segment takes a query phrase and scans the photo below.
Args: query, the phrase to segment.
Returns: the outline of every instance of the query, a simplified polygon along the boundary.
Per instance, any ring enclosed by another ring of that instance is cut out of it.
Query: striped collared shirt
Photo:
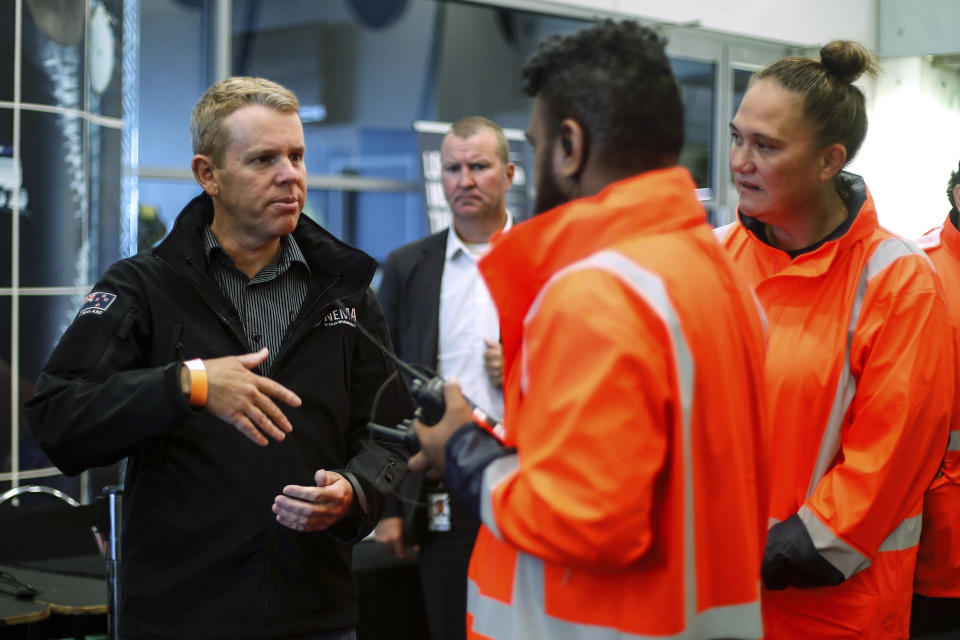
[[[306,297],[309,284],[310,270],[302,253],[292,236],[285,236],[280,239],[281,252],[277,262],[264,267],[251,280],[238,268],[220,244],[209,227],[205,225],[203,229],[203,243],[205,252],[209,259],[209,272],[236,309],[242,322],[248,343],[252,352],[266,346],[269,350],[268,359],[255,371],[262,375],[270,371],[281,346],[286,330],[299,311]]]

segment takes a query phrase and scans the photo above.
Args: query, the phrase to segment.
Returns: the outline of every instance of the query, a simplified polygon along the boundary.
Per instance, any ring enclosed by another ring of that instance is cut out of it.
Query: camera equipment
[[[439,422],[445,413],[446,407],[444,397],[444,379],[437,375],[429,376],[402,360],[386,347],[372,334],[357,321],[357,329],[386,356],[405,372],[412,377],[411,392],[417,408],[414,414],[415,419],[428,426],[432,426]],[[368,423],[368,430],[382,437],[403,444],[411,454],[419,451],[421,445],[413,428],[413,419],[408,419],[395,426],[380,425],[372,421]],[[468,398],[464,398],[472,411],[474,422],[495,436],[502,442],[504,435],[503,427]],[[384,386],[390,382],[389,377]]]

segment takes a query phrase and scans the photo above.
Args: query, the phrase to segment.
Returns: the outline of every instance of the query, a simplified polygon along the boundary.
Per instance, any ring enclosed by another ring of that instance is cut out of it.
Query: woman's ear
[[[844,145],[840,143],[835,143],[823,148],[821,155],[821,166],[820,177],[822,182],[827,182],[833,179],[843,168],[846,163],[847,157],[847,151]]]

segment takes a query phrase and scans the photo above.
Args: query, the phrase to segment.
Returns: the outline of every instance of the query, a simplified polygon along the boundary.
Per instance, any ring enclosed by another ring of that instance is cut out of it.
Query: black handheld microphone
[[[383,345],[381,341],[358,322],[356,322],[357,329],[380,350],[382,354],[395,363],[404,371],[412,376],[411,392],[417,407],[414,416],[427,426],[433,426],[441,420],[446,410],[444,395],[444,380],[439,376],[428,376],[402,360]],[[408,419],[395,426],[382,425],[371,421],[368,425],[368,430],[384,438],[403,444],[411,454],[420,451],[420,444],[412,425],[413,421]],[[474,421],[502,442],[505,434],[503,426],[469,399],[464,397],[472,412]]]

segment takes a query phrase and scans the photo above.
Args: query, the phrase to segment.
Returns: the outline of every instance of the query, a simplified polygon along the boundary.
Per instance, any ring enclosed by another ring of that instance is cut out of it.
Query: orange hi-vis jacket
[[[933,480],[945,449],[955,388],[953,330],[934,269],[918,247],[879,228],[874,204],[861,178],[855,177],[850,208],[857,216],[843,235],[794,258],[762,241],[744,225],[747,217],[716,232],[754,289],[765,311],[768,324],[766,379],[770,429],[771,519],[763,568],[765,588],[775,577],[778,590],[763,589],[764,627],[769,640],[805,638],[906,638],[924,492]],[[804,540],[784,538],[799,531]],[[799,554],[805,543],[811,553]]]
[[[596,196],[575,200],[521,224],[501,236],[480,266],[499,311],[504,355],[506,443],[517,451],[484,467],[478,503],[483,522],[471,560],[468,584],[468,637],[500,640],[686,638],[760,638],[759,572],[766,518],[762,432],[763,324],[759,307],[712,235],[686,169],[671,167],[613,183]]]
[[[914,586],[915,592],[928,597],[960,598],[960,408],[956,404],[946,453],[939,473],[925,496],[923,524],[919,548]],[[935,267],[944,289],[948,307],[955,327],[960,327],[960,232],[948,217],[943,225],[920,238],[916,243],[925,251]],[[954,398],[960,405],[960,392]]]

